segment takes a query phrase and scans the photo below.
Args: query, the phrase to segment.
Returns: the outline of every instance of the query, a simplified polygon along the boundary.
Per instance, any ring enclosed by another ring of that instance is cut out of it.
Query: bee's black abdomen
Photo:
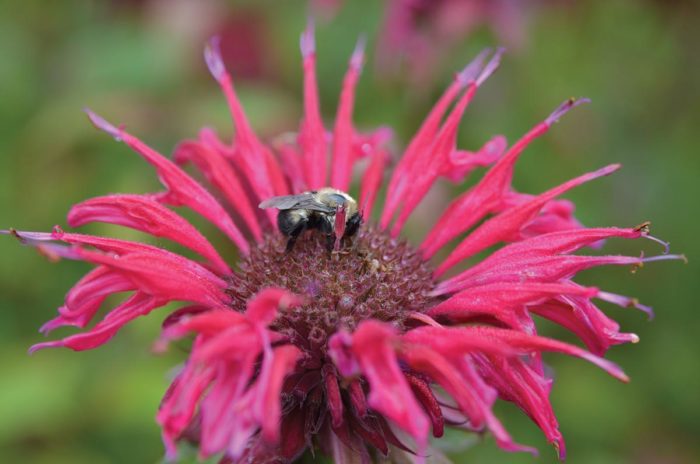
[[[279,212],[277,219],[278,228],[283,235],[287,236],[298,235],[298,231],[296,235],[295,233],[299,226],[301,225],[296,214],[291,210],[283,210]]]

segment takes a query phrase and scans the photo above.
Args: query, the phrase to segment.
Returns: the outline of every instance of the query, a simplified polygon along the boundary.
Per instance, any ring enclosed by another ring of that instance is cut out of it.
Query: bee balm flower
[[[56,317],[41,327],[44,333],[66,325],[83,330],[64,339],[40,343],[31,348],[65,347],[78,351],[102,346],[129,322],[173,301],[186,304],[165,318],[159,349],[170,341],[191,335],[194,339],[188,359],[169,387],[157,413],[169,459],[176,457],[178,440],[197,442],[202,457],[221,456],[224,462],[293,461],[308,450],[318,449],[339,463],[378,458],[419,460],[440,453],[429,445],[429,436],[441,437],[446,426],[491,433],[504,451],[533,450],[514,442],[491,409],[498,398],[515,403],[538,425],[563,458],[565,447],[548,397],[552,381],[543,366],[542,352],[557,352],[585,359],[624,382],[628,379],[619,367],[601,357],[611,345],[637,341],[636,334],[624,333],[593,302],[604,301],[651,311],[633,299],[577,284],[573,279],[580,270],[603,265],[633,265],[680,256],[665,254],[649,257],[573,254],[577,251],[610,238],[650,238],[647,225],[629,228],[585,228],[572,217],[573,204],[558,197],[574,187],[618,170],[618,164],[605,167],[535,195],[516,192],[511,185],[514,165],[529,143],[546,133],[562,115],[585,100],[568,100],[511,146],[499,135],[474,152],[456,148],[457,128],[465,109],[499,62],[502,52],[482,53],[454,79],[416,133],[390,175],[378,223],[367,222],[350,242],[337,239],[331,252],[319,231],[306,231],[288,254],[284,251],[286,239],[275,228],[277,210],[259,210],[256,205],[270,197],[293,194],[328,186],[344,191],[350,189],[353,169],[362,159],[366,165],[357,201],[367,219],[373,210],[390,161],[386,146],[387,130],[359,133],[352,123],[354,92],[364,57],[361,46],[353,52],[343,84],[337,116],[330,137],[321,119],[316,85],[314,40],[311,28],[302,35],[305,113],[298,135],[266,146],[252,130],[213,40],[204,57],[228,102],[237,133],[232,144],[222,143],[212,131],[203,130],[198,139],[181,143],[170,160],[124,129],[87,110],[93,125],[125,144],[153,166],[165,190],[149,194],[115,194],[91,199],[74,206],[67,216],[71,228],[96,221],[117,224],[176,242],[198,255],[197,260],[145,243],[67,232],[57,226],[51,233],[6,231],[50,256],[81,260],[95,266],[68,293]],[[479,166],[489,167],[482,179],[452,202],[421,244],[410,244],[400,236],[406,221],[436,181],[444,177],[458,182]],[[228,263],[208,240],[169,206],[187,206],[221,230],[240,254],[239,262]],[[542,316],[572,331],[588,349],[539,336],[532,315]],[[88,328],[108,296],[126,294],[102,319]],[[501,247],[472,267],[459,266],[464,260],[496,244]],[[206,179],[207,189],[183,170],[182,165],[193,164]],[[454,240],[461,240],[443,261],[432,258]],[[336,228],[343,230],[342,212]]]

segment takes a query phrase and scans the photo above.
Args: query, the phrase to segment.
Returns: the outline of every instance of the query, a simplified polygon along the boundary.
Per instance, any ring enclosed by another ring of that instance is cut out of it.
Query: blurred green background
[[[475,148],[496,132],[515,139],[571,94],[591,97],[593,104],[576,110],[528,150],[516,170],[515,184],[520,191],[539,192],[581,173],[614,162],[624,163],[623,171],[570,193],[585,224],[631,226],[651,219],[654,234],[672,242],[672,251],[686,253],[691,263],[667,262],[650,265],[633,275],[625,268],[598,269],[585,273],[579,281],[638,298],[655,308],[658,317],[650,324],[640,312],[603,306],[626,330],[641,335],[640,344],[614,347],[608,356],[625,367],[633,382],[624,386],[582,361],[555,356],[547,357],[557,375],[552,400],[569,447],[569,463],[700,463],[700,334],[697,303],[700,200],[700,53],[700,22],[693,1],[617,1],[525,2],[518,20],[525,33],[475,99],[461,126],[460,147]],[[122,122],[164,153],[208,124],[227,136],[231,133],[226,104],[202,63],[201,52],[205,39],[216,32],[224,34],[224,52],[253,125],[266,137],[296,129],[301,111],[301,80],[298,39],[308,13],[306,2],[237,2],[185,0],[117,1],[0,1],[0,226],[42,231],[62,223],[72,203],[109,192],[146,192],[160,188],[152,170],[137,156],[90,126],[80,109],[87,105],[113,122]],[[154,415],[173,368],[185,356],[176,349],[160,357],[149,352],[165,310],[130,325],[108,344],[95,351],[76,353],[60,349],[27,356],[27,347],[44,339],[36,329],[52,316],[71,285],[89,268],[76,262],[48,263],[32,250],[0,236],[0,461],[10,463],[85,463],[160,462],[163,452]],[[360,32],[368,34],[370,55],[359,89],[356,119],[361,129],[386,124],[396,129],[396,146],[403,146],[452,75],[483,47],[497,44],[503,35],[485,22],[441,54],[428,80],[415,85],[407,72],[397,76],[377,76],[372,52],[382,25],[382,1],[346,1],[334,18],[318,22],[318,69],[324,115],[331,122],[346,61]],[[535,426],[512,407],[501,403],[496,410],[516,440],[539,447],[541,458],[502,453],[488,436],[480,443],[462,435],[450,437],[455,462],[555,463],[555,455]],[[610,242],[606,251],[657,254],[659,247],[639,242]],[[546,334],[572,341],[565,332],[546,325]],[[448,197],[465,187],[444,185],[438,194]],[[121,230],[95,227],[90,230],[132,236]]]

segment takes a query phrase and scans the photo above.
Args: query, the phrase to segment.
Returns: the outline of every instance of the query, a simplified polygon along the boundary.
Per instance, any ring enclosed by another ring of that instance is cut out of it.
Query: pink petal
[[[486,174],[479,183],[453,201],[448,207],[426,238],[420,247],[426,259],[431,257],[448,242],[474,225],[487,214],[496,210],[509,190],[512,178],[514,165],[522,152],[531,142],[548,131],[551,124],[551,116],[532,129],[513,145]],[[561,111],[558,109],[554,112],[560,115]]]
[[[308,187],[313,190],[326,186],[327,153],[326,138],[326,132],[321,118],[319,105],[318,88],[315,68],[316,64],[313,23],[310,22],[301,37],[301,47],[303,58],[304,82],[304,114],[298,138],[302,153]]]
[[[560,295],[580,295],[591,297],[598,293],[597,289],[562,283],[547,283],[517,282],[515,283],[496,283],[482,286],[474,287],[454,295],[427,311],[428,315],[432,317],[446,317],[455,322],[462,322],[474,317],[479,314],[488,314],[509,325],[513,328],[519,328],[519,316],[517,310],[525,305],[530,305],[539,303]]]
[[[126,195],[122,194],[93,198],[73,206],[68,215],[68,222],[73,228],[92,222],[102,222],[116,224],[142,231],[158,237],[168,238],[198,253],[209,260],[221,274],[227,275],[231,273],[229,267],[214,248],[201,233],[182,217],[155,201],[150,197],[142,195]]]
[[[384,172],[388,155],[384,149],[378,149],[373,154],[369,165],[365,171],[362,178],[359,205],[363,216],[369,218],[371,215],[376,196],[383,180]]]
[[[355,132],[352,121],[352,116],[355,97],[355,91],[364,59],[364,51],[365,41],[362,37],[358,42],[356,48],[351,57],[348,69],[344,78],[336,118],[333,136],[333,145],[332,150],[333,156],[331,166],[331,186],[342,191],[348,191],[350,184],[354,159],[352,148],[353,137]]]
[[[291,307],[299,305],[302,301],[301,297],[282,288],[265,288],[248,301],[245,315],[251,322],[262,325],[266,325],[273,321],[277,314],[278,310],[284,311]]]
[[[380,223],[381,229],[386,229],[401,201],[406,190],[410,186],[409,177],[413,163],[418,156],[427,149],[432,142],[440,126],[440,122],[450,106],[459,93],[473,78],[471,70],[465,78],[457,75],[434,106],[412,139],[395,169],[388,186],[385,206]],[[486,55],[484,51],[465,69],[480,68]]]
[[[492,327],[478,326],[455,329],[448,329],[451,331],[460,331],[459,336],[466,337],[482,337],[487,339],[491,339],[494,343],[501,343],[520,350],[524,353],[528,353],[534,351],[555,351],[584,359],[596,365],[615,377],[624,382],[630,381],[620,367],[610,361],[603,359],[575,346],[555,340],[538,336],[530,335],[517,331]]]
[[[236,144],[241,157],[241,170],[260,200],[266,199],[276,195],[285,195],[289,193],[288,188],[281,175],[279,166],[269,150],[260,141],[251,127],[235,91],[232,78],[226,70],[221,57],[218,38],[213,38],[205,50],[205,59],[212,74],[219,84],[226,97],[236,130]],[[274,212],[270,211],[268,216],[274,222]]]
[[[85,260],[110,267],[127,278],[142,292],[167,301],[188,301],[205,305],[217,306],[228,303],[230,298],[225,292],[228,284],[224,281],[200,265],[185,258],[163,250],[147,252],[135,252],[120,256],[85,250],[80,250],[81,254]]]
[[[258,420],[262,428],[262,436],[270,443],[275,443],[279,441],[280,437],[281,407],[281,392],[284,379],[294,368],[301,355],[301,351],[292,345],[286,345],[273,349],[269,369],[266,369],[265,360],[256,384],[257,398],[253,407]]]
[[[420,450],[426,446],[429,423],[424,412],[416,400],[399,366],[394,347],[396,333],[389,325],[372,320],[366,320],[361,323],[353,335],[352,349],[360,365],[363,374],[370,384],[370,391],[368,399],[369,406],[395,422],[398,426],[410,434],[417,441]]]
[[[189,161],[193,162],[205,176],[209,182],[221,192],[229,204],[241,217],[257,242],[262,242],[262,231],[249,197],[242,185],[228,160],[219,152],[200,142],[194,141],[186,141],[177,147],[174,154],[174,159],[178,164],[183,164]]]
[[[619,169],[620,165],[614,164],[576,178],[533,198],[529,201],[515,206],[488,220],[468,235],[436,269],[435,275],[439,276],[456,264],[497,243],[504,241],[513,241],[519,239],[519,231],[536,216],[545,204],[554,198],[579,185],[602,176],[606,176]]]
[[[478,168],[488,166],[496,162],[504,152],[507,147],[507,142],[505,137],[499,135],[494,137],[486,143],[476,152],[471,152],[463,150],[453,150],[448,157],[448,161],[445,165],[445,170],[442,175],[454,183],[461,183],[469,173]]]
[[[611,237],[628,238],[637,238],[643,235],[638,229],[596,228],[560,231],[535,237],[513,243],[502,248],[495,252],[478,264],[452,278],[445,281],[438,285],[437,293],[444,293],[476,285],[484,285],[491,282],[520,281],[524,279],[531,280],[544,281],[543,273],[549,274],[549,279],[553,278],[555,274],[561,274],[563,279],[567,274],[561,272],[557,273],[555,268],[544,267],[556,263],[561,265],[572,264],[576,259],[583,258],[583,262],[587,257],[575,256],[562,256],[561,253],[569,253],[595,242]],[[623,264],[629,262],[623,259],[619,264]]]
[[[112,294],[136,289],[133,283],[120,274],[104,266],[99,266],[88,273],[70,289],[66,296],[64,305],[58,309],[59,316],[43,325],[40,331],[46,335],[55,328],[68,325],[82,328],[86,326],[99,309],[104,300]]]
[[[548,398],[551,382],[538,374],[529,367],[520,359],[505,359],[491,358],[490,362],[483,362],[481,366],[483,371],[486,375],[488,382],[496,387],[501,398],[515,403],[542,429],[547,439],[554,445],[561,460],[566,456],[564,439],[559,430],[557,421]]]
[[[66,347],[76,351],[86,350],[95,348],[109,341],[118,331],[124,325],[139,316],[145,315],[149,313],[154,309],[163,305],[166,301],[138,292],[123,303],[113,309],[106,315],[104,319],[93,328],[86,332],[70,336],[60,340],[41,343],[32,346],[29,351],[31,353],[41,349],[52,347]]]
[[[409,216],[430,189],[438,176],[449,170],[449,157],[455,148],[458,126],[467,107],[476,94],[477,86],[472,83],[467,88],[465,92],[456,103],[434,140],[425,151],[419,154],[414,161],[410,175],[411,188],[406,190],[398,216],[391,231],[392,237],[397,237]]]
[[[187,206],[207,219],[223,231],[244,254],[249,253],[249,245],[233,222],[228,214],[212,195],[174,163],[122,129],[116,128],[91,111],[85,110],[90,119],[96,127],[114,136],[125,143],[144,158],[147,162],[156,168],[160,181],[169,191],[157,199],[173,206]]]
[[[457,403],[462,411],[469,419],[472,426],[479,429],[485,422],[495,436],[499,445],[507,450],[536,452],[535,450],[515,444],[492,412],[485,398],[480,398],[476,395],[476,391],[449,361],[426,345],[403,345],[399,355],[415,370],[427,374],[447,392]]]

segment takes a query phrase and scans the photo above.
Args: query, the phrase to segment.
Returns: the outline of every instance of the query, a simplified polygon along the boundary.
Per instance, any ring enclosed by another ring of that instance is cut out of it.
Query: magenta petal
[[[501,241],[513,241],[519,238],[518,233],[528,222],[534,218],[547,202],[569,190],[584,183],[602,176],[606,176],[619,169],[620,164],[615,164],[584,175],[565,183],[538,196],[527,202],[519,204],[488,220],[467,236],[436,270],[435,274],[439,276],[459,262]]]
[[[216,150],[208,144],[198,141],[187,141],[182,143],[177,147],[173,156],[175,161],[180,164],[190,161],[194,163],[205,176],[209,182],[221,192],[229,204],[241,217],[257,242],[262,241],[262,231],[255,211],[248,195],[229,162],[220,151]]]
[[[534,140],[548,131],[551,124],[545,120],[534,127],[512,146],[485,175],[480,182],[452,202],[435,225],[420,247],[426,258],[430,258],[448,242],[474,225],[486,215],[498,209],[510,188],[514,165],[525,148]]]
[[[76,351],[86,350],[95,348],[105,343],[114,336],[121,327],[135,318],[147,314],[154,309],[164,304],[165,300],[159,300],[148,295],[137,293],[120,305],[111,310],[100,323],[86,332],[70,336],[58,341],[48,342],[37,344],[30,348],[30,354],[40,349],[51,347],[66,347]]]
[[[302,158],[304,162],[307,184],[310,189],[318,189],[326,186],[327,153],[326,132],[321,119],[316,72],[315,68],[316,64],[313,25],[311,22],[301,37],[301,48],[303,56],[304,87],[304,115],[298,137],[299,144],[302,150]]]
[[[221,229],[239,248],[246,255],[249,250],[249,245],[233,222],[228,214],[212,195],[208,192],[198,183],[171,161],[145,144],[137,138],[120,129],[119,136],[127,145],[139,154],[150,164],[156,168],[160,181],[169,189],[167,193],[158,198],[163,201],[174,206],[186,205],[207,219]],[[91,119],[98,121],[97,127],[112,134],[113,126],[102,124],[103,119],[89,112]]]
[[[80,251],[85,259],[94,263],[107,266],[122,274],[133,283],[135,287],[147,294],[170,301],[176,300],[187,301],[215,306],[226,303],[230,298],[224,291],[227,283],[200,265],[186,258],[161,250],[154,252],[129,253],[123,256],[118,256],[85,250]]]
[[[429,424],[425,414],[417,402],[399,366],[393,345],[396,334],[388,325],[373,320],[369,320],[361,323],[353,335],[353,352],[357,358],[363,373],[370,385],[370,391],[368,399],[369,406],[395,422],[398,426],[410,434],[422,448],[426,445]]]
[[[352,121],[352,117],[355,98],[355,91],[364,58],[364,40],[360,39],[350,61],[348,69],[344,78],[334,127],[332,152],[333,156],[331,166],[331,186],[343,191],[348,191],[351,179],[354,161],[352,144],[355,130]]]
[[[302,301],[301,297],[284,289],[278,288],[266,288],[259,293],[248,302],[245,314],[251,322],[259,324],[266,325],[274,319],[279,309],[284,311],[291,307],[299,305]]]
[[[68,222],[73,228],[92,222],[103,222],[116,224],[142,231],[158,237],[168,238],[200,254],[211,261],[218,271],[223,274],[230,274],[230,269],[218,253],[205,237],[186,220],[174,212],[165,207],[148,196],[140,195],[120,195],[111,195],[89,199],[72,207],[68,215]]]

